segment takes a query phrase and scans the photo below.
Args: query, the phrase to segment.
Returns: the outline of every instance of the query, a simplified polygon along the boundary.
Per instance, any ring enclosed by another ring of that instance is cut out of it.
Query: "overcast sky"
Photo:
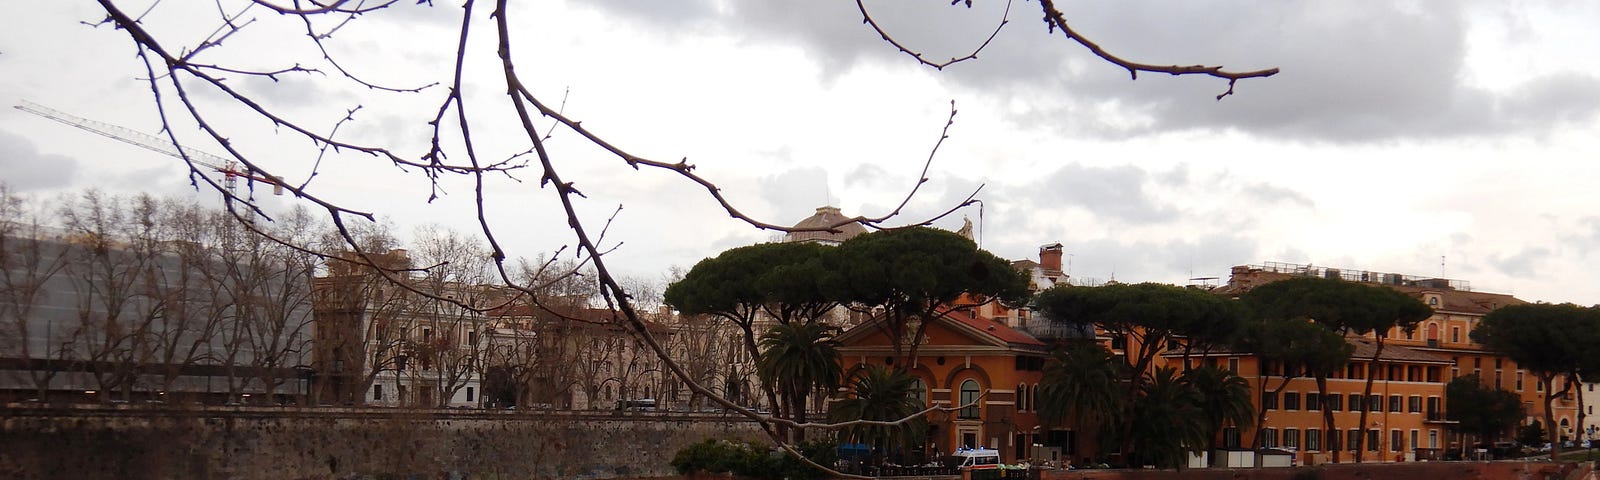
[[[1043,27],[1036,2],[1015,1],[1007,25],[977,59],[939,71],[914,63],[862,24],[853,2],[589,0],[511,2],[515,59],[534,92],[619,146],[645,158],[696,163],[741,208],[767,222],[792,224],[826,203],[851,214],[882,215],[912,188],[954,102],[960,112],[904,222],[945,210],[981,186],[982,209],[968,208],[938,224],[954,230],[965,215],[980,227],[982,247],[1009,259],[1035,258],[1039,244],[1064,243],[1074,277],[1187,284],[1193,277],[1226,277],[1230,266],[1275,261],[1469,280],[1473,288],[1551,302],[1600,303],[1600,161],[1600,28],[1600,1],[1431,2],[1090,0],[1060,3],[1077,30],[1127,59],[1158,64],[1219,64],[1238,69],[1281,68],[1277,77],[1240,81],[1233,96],[1217,101],[1227,82],[1212,78],[1129,75]],[[24,99],[89,118],[153,133],[159,127],[142,64],[125,32],[86,26],[104,16],[90,2],[3,2],[0,10],[0,100],[11,106]],[[595,229],[621,204],[605,242],[618,247],[611,261],[626,274],[649,278],[733,247],[776,237],[732,220],[690,184],[662,172],[636,172],[560,129],[551,142],[570,178],[591,197],[583,204]],[[350,109],[361,106],[340,138],[387,146],[412,157],[422,152],[443,88],[407,95],[374,92],[343,79],[305,42],[304,26],[258,8],[244,15],[257,21],[196,60],[265,69],[301,62],[325,73],[229,81],[269,106],[325,132]],[[194,192],[177,161],[11,109],[0,110],[0,176],[16,190],[44,197],[86,188],[212,199],[215,193]],[[448,82],[460,7],[438,0],[432,8],[409,5],[359,18],[332,37],[329,51],[357,76],[396,87]],[[447,179],[443,198],[430,203],[427,181],[358,155],[325,158],[311,185],[323,195],[384,216],[404,232],[427,222],[472,230],[471,189],[462,179]],[[876,19],[902,42],[934,59],[963,55],[982,41],[1002,17],[1005,3],[980,0],[970,9],[944,1],[867,1]],[[534,173],[490,186],[491,212],[516,256],[534,257],[570,243]],[[480,117],[473,129],[491,159],[523,151],[495,61],[491,23],[474,32],[465,96]],[[195,85],[195,96],[242,148],[253,149],[293,183],[308,180],[316,154],[306,143],[227,106],[217,92]],[[166,1],[144,17],[172,48],[192,47],[220,24],[216,7]],[[129,1],[123,10],[144,13],[150,2]],[[196,149],[221,152],[216,143],[195,142]],[[191,125],[179,134],[200,141]]]

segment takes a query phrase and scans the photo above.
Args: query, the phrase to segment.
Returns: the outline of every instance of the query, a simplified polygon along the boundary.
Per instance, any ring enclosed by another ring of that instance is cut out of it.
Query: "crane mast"
[[[251,175],[247,172],[240,170],[236,161],[192,148],[175,146],[166,139],[125,127],[83,118],[46,107],[23,99],[14,109],[23,111],[105,137],[176,158],[184,159],[222,174],[224,186],[231,192],[235,190],[237,179],[242,177],[252,181],[257,181],[272,185],[274,195],[282,195],[282,187],[281,180],[275,177]]]

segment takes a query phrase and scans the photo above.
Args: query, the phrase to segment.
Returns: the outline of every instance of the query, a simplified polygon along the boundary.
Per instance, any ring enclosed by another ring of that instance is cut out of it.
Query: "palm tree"
[[[1068,345],[1054,352],[1050,363],[1046,366],[1040,388],[1039,406],[1042,418],[1053,423],[1071,422],[1082,427],[1120,425],[1127,405],[1126,392],[1121,386],[1125,378],[1118,372],[1117,363],[1109,350],[1096,343],[1083,342]]]
[[[853,374],[850,381],[850,389],[845,398],[836,401],[829,411],[830,421],[837,422],[860,420],[894,421],[911,416],[924,408],[916,396],[916,377],[909,373],[879,365],[869,365]],[[893,447],[915,444],[924,430],[919,422],[910,422],[897,426],[857,425],[842,430],[845,439],[879,446],[886,450]]]
[[[796,422],[806,423],[806,399],[815,391],[829,392],[837,388],[841,374],[839,343],[833,339],[834,327],[818,323],[791,323],[776,325],[761,337],[761,352],[757,362],[757,372],[761,379],[769,385],[773,385],[786,405],[783,410],[790,412]],[[799,439],[804,440],[804,434],[802,430],[796,432]]]
[[[1199,391],[1179,377],[1177,370],[1171,367],[1161,367],[1154,371],[1140,388],[1139,396],[1133,403],[1133,420],[1129,431],[1134,454],[1138,463],[1166,468],[1181,465],[1186,453],[1203,448],[1209,435],[1209,422],[1203,409],[1204,400]],[[1251,413],[1247,408],[1246,418]]]
[[[1251,400],[1252,391],[1248,381],[1232,371],[1214,366],[1204,366],[1190,370],[1182,375],[1181,380],[1197,392],[1201,403],[1200,412],[1206,421],[1207,441],[1201,445],[1208,448],[1214,446],[1217,436],[1224,427],[1231,425],[1242,429],[1253,425],[1255,418],[1254,407]]]

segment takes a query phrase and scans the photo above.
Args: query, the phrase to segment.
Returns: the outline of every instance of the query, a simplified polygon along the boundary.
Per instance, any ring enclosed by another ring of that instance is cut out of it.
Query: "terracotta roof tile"
[[[947,318],[985,332],[998,338],[1010,344],[1018,345],[1045,346],[1045,344],[1031,336],[991,319],[983,317],[968,316],[964,312],[945,316]]]

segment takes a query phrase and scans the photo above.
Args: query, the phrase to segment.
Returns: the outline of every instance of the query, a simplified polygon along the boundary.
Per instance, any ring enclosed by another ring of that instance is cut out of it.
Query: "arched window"
[[[913,378],[911,397],[915,399],[919,408],[926,408],[928,400],[927,388],[926,385],[921,378]]]
[[[980,410],[976,403],[979,396],[979,385],[975,380],[967,379],[961,384],[959,400],[961,405],[971,405],[961,408],[959,411],[958,418],[965,419],[977,419],[980,415]]]
[[[1034,384],[1029,388],[1028,397],[1028,401],[1030,408],[1030,410],[1035,411],[1037,410],[1037,396],[1038,384]]]

